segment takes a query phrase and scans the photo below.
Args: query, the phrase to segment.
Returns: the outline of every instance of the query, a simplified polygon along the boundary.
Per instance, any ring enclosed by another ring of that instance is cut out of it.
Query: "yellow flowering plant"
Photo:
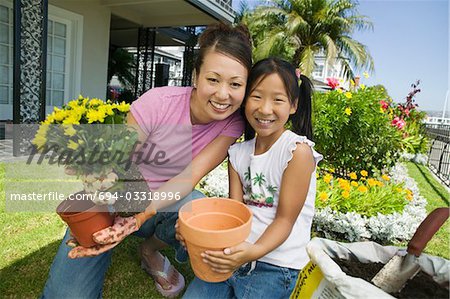
[[[317,209],[322,209],[328,206],[333,210],[344,213],[350,212],[354,212],[368,217],[375,216],[380,213],[385,215],[403,211],[405,205],[413,198],[411,190],[405,188],[403,183],[393,183],[388,175],[384,174],[380,177],[367,177],[368,173],[364,169],[360,173],[354,172],[349,173],[346,178],[340,178],[335,176],[330,172],[321,170],[318,178],[317,185],[316,205]]]
[[[61,108],[56,107],[41,124],[32,142],[41,155],[51,155],[50,161],[67,167],[71,174],[82,176],[88,191],[105,190],[112,186],[117,179],[117,174],[124,173],[131,162],[131,155],[136,144],[138,137],[137,131],[126,125],[126,117],[131,105],[124,103],[116,103],[95,98],[89,99],[81,96],[67,103]]]

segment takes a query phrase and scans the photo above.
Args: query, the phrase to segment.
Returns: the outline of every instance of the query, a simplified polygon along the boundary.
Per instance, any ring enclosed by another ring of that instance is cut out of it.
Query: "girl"
[[[233,145],[229,150],[229,164],[230,198],[242,201],[247,204],[253,213],[252,229],[248,241],[222,251],[206,251],[202,254],[205,263],[209,264],[214,271],[222,273],[234,272],[233,276],[225,282],[217,283],[208,283],[195,278],[186,291],[184,298],[288,298],[293,290],[299,272],[309,261],[306,251],[306,245],[310,239],[310,232],[313,216],[316,184],[315,169],[322,156],[313,150],[311,116],[311,83],[307,77],[300,75],[300,82],[296,75],[296,70],[288,62],[275,58],[269,58],[256,63],[250,74],[244,101],[246,124],[246,137],[247,141]],[[285,129],[286,123],[292,120],[292,131]],[[248,140],[256,134],[256,138]]]
[[[204,197],[199,191],[193,190],[200,179],[224,160],[228,149],[243,132],[244,124],[239,112],[245,94],[247,78],[252,65],[250,36],[248,30],[243,26],[233,27],[217,23],[208,27],[199,38],[199,51],[195,65],[195,78],[193,87],[164,87],[151,89],[133,103],[128,118],[128,124],[134,125],[139,132],[139,142],[157,145],[171,164],[158,165],[140,164],[140,172],[147,182],[149,189],[160,194],[168,193],[179,194],[182,201],[153,201],[146,211],[131,217],[123,218],[117,217],[113,226],[94,234],[95,241],[101,245],[90,248],[77,247],[71,250],[65,243],[71,238],[67,231],[53,262],[43,294],[43,298],[101,298],[105,274],[111,262],[112,249],[131,233],[146,239],[141,249],[142,267],[154,278],[157,289],[163,296],[170,297],[176,296],[184,287],[184,278],[159,251],[168,245],[176,250],[176,259],[180,261],[187,259],[187,255],[175,238],[174,226],[178,216],[177,209],[188,200]],[[177,202],[172,207],[166,206]]]

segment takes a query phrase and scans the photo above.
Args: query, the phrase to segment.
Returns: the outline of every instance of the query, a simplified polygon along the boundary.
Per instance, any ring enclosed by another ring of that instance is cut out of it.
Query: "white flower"
[[[352,242],[370,239],[382,243],[391,242],[401,240],[409,240],[413,235],[418,226],[426,216],[426,212],[425,207],[427,203],[425,199],[419,195],[419,190],[415,181],[408,176],[406,167],[398,162],[389,172],[393,182],[398,183],[403,182],[406,188],[410,189],[413,193],[413,199],[406,205],[401,213],[395,213],[388,215],[379,214],[372,217],[365,217],[353,212],[343,213],[332,210],[328,207],[316,211],[314,218],[314,227],[316,230],[324,233],[326,238],[344,238]]]

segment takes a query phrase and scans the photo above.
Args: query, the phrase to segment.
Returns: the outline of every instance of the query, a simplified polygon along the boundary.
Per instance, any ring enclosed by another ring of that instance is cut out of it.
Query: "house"
[[[312,80],[314,84],[316,90],[321,91],[331,90],[327,83],[327,78],[336,78],[341,82],[340,86],[346,90],[350,90],[350,84],[349,80],[344,77],[344,70],[342,62],[340,59],[336,59],[333,61],[327,61],[326,56],[323,50],[318,52],[315,56],[315,65],[316,65],[312,74]]]
[[[110,46],[121,47],[135,47],[137,51],[136,58],[145,62],[155,58],[154,52],[155,46],[185,46],[185,55],[192,57],[195,44],[189,43],[192,36],[193,26],[203,26],[217,21],[231,23],[234,19],[231,0],[50,0],[28,1],[0,0],[0,121],[12,120],[16,123],[38,123],[55,106],[59,106],[81,94],[91,97],[106,98],[108,55]],[[137,95],[151,87],[155,69],[141,70],[137,76],[136,89]],[[190,82],[190,72],[183,72],[183,83]],[[184,59],[185,63],[193,59]],[[186,64],[183,69],[190,69]]]

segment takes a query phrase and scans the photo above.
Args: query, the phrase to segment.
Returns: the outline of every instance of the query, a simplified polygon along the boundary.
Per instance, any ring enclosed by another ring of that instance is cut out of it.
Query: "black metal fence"
[[[431,144],[428,155],[428,165],[431,171],[435,173],[438,178],[441,179],[444,184],[450,187],[450,126],[446,125],[436,125],[426,124],[426,130],[431,142],[429,143]]]

